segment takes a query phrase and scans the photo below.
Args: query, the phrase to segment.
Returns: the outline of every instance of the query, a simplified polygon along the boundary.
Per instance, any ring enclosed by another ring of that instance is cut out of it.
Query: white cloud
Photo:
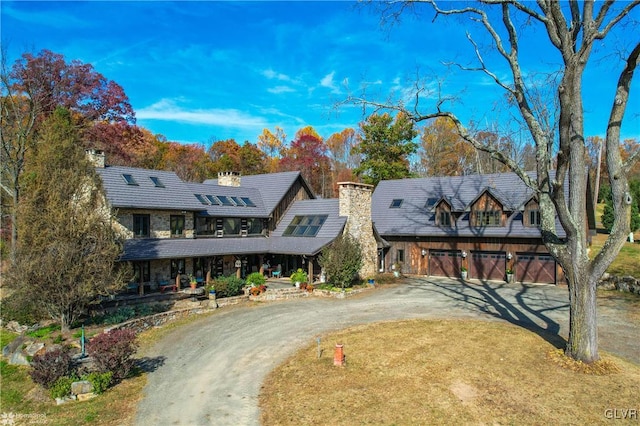
[[[323,77],[320,82],[320,86],[330,89],[332,93],[337,94],[341,93],[340,89],[339,88],[334,81],[335,71],[333,71],[324,77]]]
[[[288,86],[280,85],[282,86],[277,86],[267,89],[267,91],[273,94],[289,93],[294,92],[296,90]]]
[[[261,117],[255,117],[241,111],[234,109],[186,109],[176,104],[175,100],[167,99],[161,99],[161,100],[147,107],[140,109],[136,112],[136,118],[143,120],[152,120],[182,122],[193,124],[210,125],[226,127],[263,127],[267,125],[267,121]]]
[[[292,80],[288,75],[281,73],[279,73],[270,68],[262,71],[262,75],[269,79],[274,79],[282,81],[292,81]]]

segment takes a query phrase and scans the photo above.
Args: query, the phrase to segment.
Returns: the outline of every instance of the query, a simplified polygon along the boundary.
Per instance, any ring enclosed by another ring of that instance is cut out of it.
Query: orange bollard
[[[334,365],[337,366],[344,366],[345,364],[345,357],[343,347],[344,345],[340,344],[336,344],[335,348],[334,357]]]

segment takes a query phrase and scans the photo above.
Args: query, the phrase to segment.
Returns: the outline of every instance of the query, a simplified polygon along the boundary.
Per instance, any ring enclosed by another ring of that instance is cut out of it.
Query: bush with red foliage
[[[135,332],[131,330],[113,330],[96,336],[88,343],[87,348],[88,353],[93,359],[96,370],[100,373],[112,372],[114,383],[126,378],[130,374],[135,362],[133,358],[137,348],[136,337]]]
[[[73,370],[73,364],[71,355],[67,349],[56,349],[33,357],[31,364],[32,370],[28,373],[34,382],[43,386],[44,388],[49,389],[59,378],[70,375]]]

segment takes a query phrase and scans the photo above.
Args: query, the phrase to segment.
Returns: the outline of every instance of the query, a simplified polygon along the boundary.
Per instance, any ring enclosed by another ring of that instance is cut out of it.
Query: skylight
[[[326,220],[329,215],[310,215],[306,216],[295,216],[283,233],[283,236],[306,237],[315,237]]]
[[[150,176],[150,179],[156,187],[160,188],[164,188],[165,186],[160,180],[159,178],[154,176]]]
[[[207,200],[203,195],[199,194],[194,194],[194,195],[198,200],[199,201],[204,205],[209,205],[209,202]]]
[[[401,207],[402,203],[403,203],[403,199],[393,199],[391,203],[390,208],[397,208]]]
[[[138,184],[131,174],[122,174],[123,179],[124,179],[127,184],[127,185],[131,185],[138,186]]]
[[[241,207],[245,207],[245,203],[238,197],[232,196],[231,199],[236,205]]]
[[[252,202],[250,198],[246,197],[240,197],[241,199],[247,207],[256,207],[255,203]]]
[[[432,207],[438,202],[439,198],[433,197],[429,197],[426,202],[425,204],[425,208],[430,208]]]
[[[220,205],[220,203],[217,199],[217,198],[211,195],[204,195],[204,196],[209,202],[209,204],[214,205]]]
[[[215,196],[219,199],[223,206],[234,206],[234,203],[228,198],[230,197],[225,196],[217,195],[219,196]]]

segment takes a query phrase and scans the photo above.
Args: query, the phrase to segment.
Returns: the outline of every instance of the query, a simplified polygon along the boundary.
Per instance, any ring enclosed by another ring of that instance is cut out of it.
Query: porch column
[[[311,284],[313,283],[313,269],[314,271],[313,264],[313,258],[307,260],[308,264],[308,283]]]
[[[138,264],[139,274],[139,295],[142,296],[144,295],[144,283],[143,268],[143,264],[142,262]]]

